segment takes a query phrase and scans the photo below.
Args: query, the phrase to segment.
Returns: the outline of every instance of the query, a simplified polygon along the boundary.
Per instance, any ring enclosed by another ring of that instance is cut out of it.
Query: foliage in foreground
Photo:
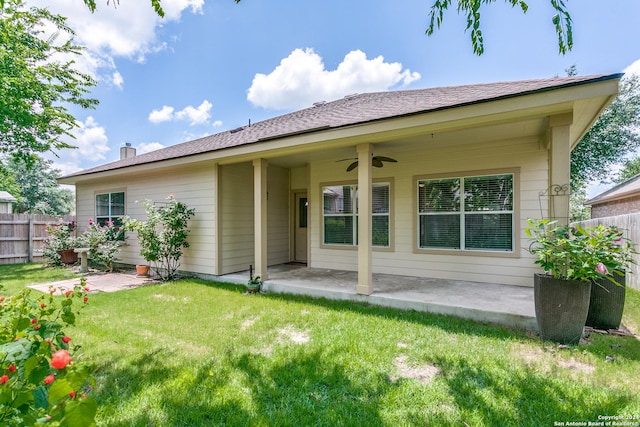
[[[91,426],[94,422],[97,404],[93,398],[85,394],[95,386],[92,379],[93,367],[79,360],[79,345],[71,346],[71,338],[65,334],[64,328],[75,324],[77,312],[74,308],[74,300],[80,300],[83,305],[88,301],[87,291],[82,279],[81,284],[72,291],[66,291],[63,297],[53,297],[54,289],[49,295],[41,294],[34,297],[32,289],[24,289],[11,297],[0,296],[0,416],[0,425],[15,426],[57,423],[62,426]]]

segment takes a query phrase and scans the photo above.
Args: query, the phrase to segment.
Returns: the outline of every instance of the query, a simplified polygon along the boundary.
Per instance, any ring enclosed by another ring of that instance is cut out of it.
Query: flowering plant
[[[614,283],[620,285],[615,279],[614,275],[623,276],[630,265],[634,263],[632,256],[636,252],[633,245],[617,227],[600,225],[588,227],[574,226],[559,226],[556,221],[528,219],[529,226],[526,230],[527,236],[534,238],[528,250],[539,258],[534,262],[541,266],[547,274],[551,275],[555,278],[589,282],[593,282],[605,276]]]
[[[97,268],[111,272],[114,268],[115,263],[121,246],[124,241],[124,229],[111,221],[107,221],[102,225],[91,218],[88,219],[88,227],[83,233],[78,240],[82,246],[90,248],[89,255],[92,264]]]
[[[74,236],[75,226],[74,222],[65,223],[61,222],[55,225],[48,225],[47,228],[48,235],[45,239],[42,244],[43,255],[50,260],[50,263],[54,265],[61,265],[61,258],[58,252],[62,250],[77,248],[78,243],[78,239]]]
[[[97,406],[95,400],[87,395],[94,385],[92,376],[94,368],[80,359],[79,346],[70,344],[72,339],[63,332],[63,327],[75,323],[77,310],[74,311],[74,300],[81,300],[83,307],[88,300],[86,283],[83,277],[78,287],[63,292],[63,297],[54,296],[54,288],[49,295],[44,294],[34,297],[31,289],[26,289],[11,297],[0,296],[0,375],[0,425],[40,425],[51,422],[57,425],[71,425],[86,426],[93,425]]]

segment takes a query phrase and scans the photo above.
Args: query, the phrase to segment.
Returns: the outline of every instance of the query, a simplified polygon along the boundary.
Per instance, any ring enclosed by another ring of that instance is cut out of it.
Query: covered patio
[[[357,294],[358,272],[317,268],[310,268],[303,264],[289,263],[268,267],[268,278],[263,285],[263,291],[270,292],[306,295],[318,298],[364,302],[375,305],[449,315],[485,322],[529,330],[537,330],[534,305],[534,288],[486,283],[373,273],[373,293],[369,295]],[[229,283],[245,284],[249,277],[249,271],[217,276],[216,280]]]

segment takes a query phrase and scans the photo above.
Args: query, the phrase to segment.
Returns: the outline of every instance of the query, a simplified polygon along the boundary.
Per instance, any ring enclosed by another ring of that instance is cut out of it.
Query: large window
[[[120,226],[120,217],[125,215],[125,192],[113,192],[115,193],[96,194],[96,222],[103,226],[109,221]]]
[[[353,246],[357,245],[358,209],[358,189],[356,185],[340,185],[336,186],[323,186],[323,243],[329,245],[348,245]],[[378,247],[390,247],[390,183],[374,183],[372,189],[372,245]]]
[[[434,249],[495,251],[514,252],[514,174],[509,174],[457,177],[434,179],[421,179],[417,180],[418,220],[418,246],[422,249]]]

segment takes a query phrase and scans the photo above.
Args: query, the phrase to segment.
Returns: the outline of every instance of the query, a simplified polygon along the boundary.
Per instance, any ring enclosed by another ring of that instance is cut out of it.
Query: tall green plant
[[[189,232],[188,221],[195,213],[195,209],[188,208],[186,204],[177,201],[174,196],[169,196],[166,203],[157,204],[150,200],[146,199],[142,202],[147,215],[147,221],[133,219],[127,216],[123,218],[123,225],[126,230],[136,231],[140,246],[140,254],[147,262],[151,262],[158,277],[164,281],[173,280],[180,265],[180,259],[183,253],[183,249],[189,247],[187,240]]]

